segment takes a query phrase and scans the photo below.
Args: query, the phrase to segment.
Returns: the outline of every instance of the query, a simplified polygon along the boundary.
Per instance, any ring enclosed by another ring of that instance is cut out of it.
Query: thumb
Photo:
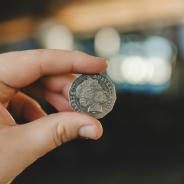
[[[66,112],[62,113],[58,113],[50,115],[27,124],[14,126],[2,129],[0,133],[0,143],[3,147],[0,159],[0,181],[4,180],[9,181],[15,177],[21,172],[28,166],[40,157],[58,146],[79,136],[92,139],[98,139],[102,134],[102,129],[101,125],[98,120],[86,115],[81,113],[71,112]],[[1,178],[1,176],[6,176],[5,178]]]

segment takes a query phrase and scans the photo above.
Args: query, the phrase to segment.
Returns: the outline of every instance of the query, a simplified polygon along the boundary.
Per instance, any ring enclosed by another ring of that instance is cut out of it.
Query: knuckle
[[[63,144],[64,143],[66,143],[70,139],[65,126],[61,125],[61,124],[59,121],[56,125],[56,127],[53,139],[54,139],[54,142],[56,146],[57,147]]]

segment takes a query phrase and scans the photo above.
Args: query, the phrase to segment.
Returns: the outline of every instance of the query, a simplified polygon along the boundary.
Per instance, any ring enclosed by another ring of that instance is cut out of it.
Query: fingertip
[[[105,58],[100,58],[100,63],[99,61],[100,65],[99,68],[100,72],[102,72],[106,70],[108,66],[107,61]]]
[[[101,137],[103,133],[103,129],[101,123],[97,119],[82,112],[65,112],[60,115],[64,117],[61,119],[67,119],[67,125],[72,125],[72,126],[76,131],[78,128],[78,136],[89,139],[97,140]],[[76,129],[74,128],[75,126],[76,128]],[[82,129],[84,130],[81,130]]]
[[[101,72],[105,71],[107,68],[108,67],[107,60],[104,58],[92,56],[93,58],[93,64],[95,65],[94,69],[95,68],[96,71],[100,73]],[[92,70],[93,68],[94,67],[91,68]]]
[[[88,115],[84,114],[84,117],[85,115],[88,119],[88,122],[83,124],[80,128],[79,131],[79,135],[82,137],[90,139],[97,140],[102,136],[103,132],[103,128],[100,122],[96,119]]]
[[[103,129],[102,125],[98,120],[96,124],[97,130],[96,136],[94,140],[97,140],[101,138],[103,134]]]
[[[77,68],[77,66],[81,66],[80,67],[81,72],[90,73],[99,73],[105,71],[107,67],[107,62],[105,58],[98,57],[94,56],[78,51],[74,51],[75,59],[76,57],[76,62],[74,64],[74,68]]]
[[[103,128],[101,122],[95,118],[86,114],[84,115],[86,116],[90,119],[89,120],[94,127],[95,127],[96,131],[96,137],[95,135],[94,140],[96,140],[100,138],[102,136],[103,132]]]

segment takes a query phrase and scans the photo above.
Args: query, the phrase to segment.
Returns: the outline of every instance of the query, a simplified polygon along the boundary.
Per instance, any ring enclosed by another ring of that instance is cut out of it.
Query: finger
[[[1,103],[0,106],[0,127],[7,126],[15,125],[16,124],[13,118],[9,112],[7,110]]]
[[[3,130],[0,135],[0,141],[4,142],[3,146],[3,150],[6,150],[6,154],[2,154],[0,158],[0,177],[3,176],[5,168],[6,168],[6,172],[10,173],[8,180],[9,180],[17,175],[29,165],[37,159],[44,155],[48,152],[60,145],[71,140],[80,136],[87,138],[94,139],[98,139],[102,134],[102,129],[101,125],[98,120],[84,114],[71,112],[65,113],[59,113],[48,116],[35,121],[31,123],[26,124],[8,128]],[[8,160],[8,162],[1,162],[3,160]],[[14,167],[11,167],[13,163]],[[6,165],[2,164],[6,163]]]
[[[10,112],[12,112],[13,116],[19,118],[23,118],[28,121],[32,121],[36,119],[40,118],[46,115],[46,113],[45,112],[37,102],[28,96],[20,92],[14,96],[10,102],[9,107]]]
[[[66,75],[61,75],[45,77],[42,79],[37,83],[35,83],[23,89],[23,91],[30,95],[38,97],[44,97],[45,93],[45,91],[48,91],[57,93],[61,94],[67,99],[68,99],[68,95],[69,89],[71,86],[73,82],[76,78],[76,75],[70,74]]]
[[[0,103],[4,104],[2,105],[6,107],[7,107],[10,99],[11,99],[11,97],[15,95],[17,91],[17,90],[5,84],[1,81],[0,82]]]
[[[48,89],[50,91],[58,93],[63,93],[61,94],[65,96],[64,97],[68,99],[68,96],[69,90],[73,82],[76,78],[78,76],[71,74],[67,74],[69,75],[60,75],[56,76],[46,77],[41,80],[42,85],[43,83],[44,88]]]
[[[44,95],[44,97],[48,103],[49,103],[59,111],[63,112],[72,111],[73,111],[69,103],[69,102],[63,95],[48,91],[46,91]]]
[[[5,53],[0,55],[0,80],[9,86],[16,88],[20,88],[28,85],[42,76],[49,75],[57,75],[65,73],[98,73],[103,71],[106,69],[107,65],[104,59],[99,58],[82,53],[83,52],[73,51],[51,50],[37,49],[39,50],[34,50],[24,51]]]
[[[59,90],[62,91],[59,93],[50,91],[46,89],[45,89],[39,85],[35,84],[37,85],[34,84],[25,89],[24,90],[25,93],[35,97],[39,97],[44,99],[59,111],[72,111],[71,107],[69,103],[68,96],[68,91],[66,88],[65,90],[63,89]]]
[[[69,88],[71,87],[72,83],[76,78],[76,75],[70,74],[66,75],[61,75],[55,76],[45,77],[39,82],[43,85],[38,84],[34,84],[26,88],[24,91],[31,95],[38,97],[42,97],[59,111],[72,111],[71,107],[68,100]]]

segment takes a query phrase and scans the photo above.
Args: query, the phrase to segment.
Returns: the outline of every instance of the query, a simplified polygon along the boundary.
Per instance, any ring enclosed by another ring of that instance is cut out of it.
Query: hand
[[[68,102],[68,91],[71,84],[75,77],[74,73],[98,73],[104,71],[107,65],[104,59],[98,58],[76,51],[44,50],[29,50],[31,51],[9,52],[11,53],[0,54],[0,183],[2,184],[11,182],[15,177],[36,160],[58,146],[79,136],[97,140],[102,134],[102,127],[99,121],[87,115],[80,113],[72,112]],[[64,111],[51,115],[47,115],[37,102],[22,92],[23,91],[32,95],[42,97],[52,105],[59,111]],[[14,116],[26,119],[29,123],[21,125],[17,125],[10,113]]]

